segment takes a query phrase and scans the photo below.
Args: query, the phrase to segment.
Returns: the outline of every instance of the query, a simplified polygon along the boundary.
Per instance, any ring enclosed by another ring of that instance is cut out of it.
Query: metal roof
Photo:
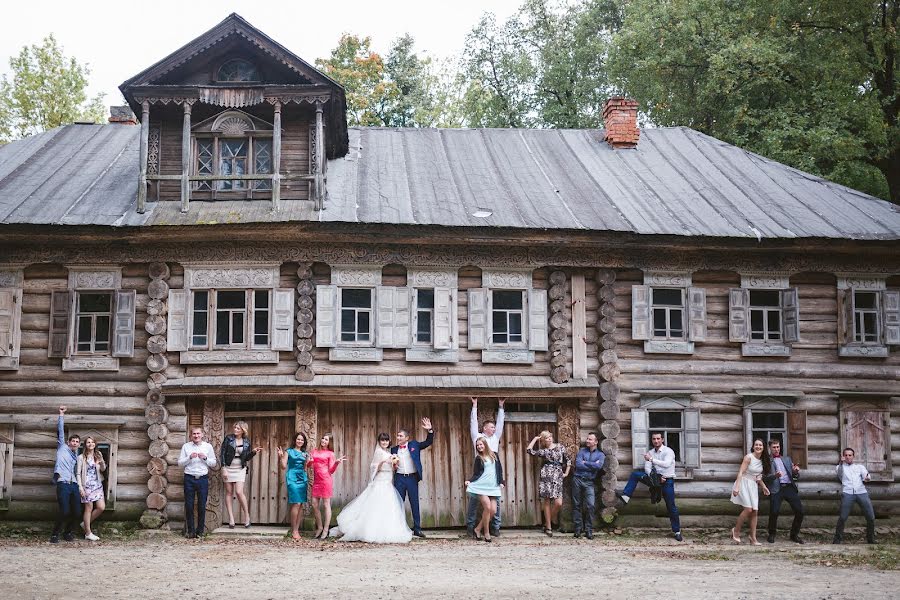
[[[315,212],[310,201],[284,201],[276,212],[267,201],[191,202],[189,213],[181,214],[178,200],[148,203],[147,214],[135,213],[140,127],[125,125],[70,125],[0,147],[0,223],[131,226],[307,221],[628,232],[665,235],[758,238],[900,239],[900,208],[887,202],[802,172],[686,128],[643,129],[638,149],[614,149],[602,141],[602,130],[439,129],[350,128],[350,153],[328,163],[326,210]]]

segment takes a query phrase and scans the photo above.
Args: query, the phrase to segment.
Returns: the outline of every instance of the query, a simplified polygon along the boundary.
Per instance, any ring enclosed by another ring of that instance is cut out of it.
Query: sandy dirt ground
[[[407,546],[374,546],[305,540],[297,543],[279,539],[208,539],[200,541],[170,537],[89,543],[83,541],[53,546],[42,540],[0,540],[0,597],[35,599],[64,598],[95,599],[118,598],[239,599],[380,598],[712,598],[733,600],[745,598],[865,598],[869,600],[898,597],[900,570],[883,570],[863,558],[877,552],[894,566],[900,547],[890,544],[877,546],[809,544],[801,547],[786,542],[757,548],[728,545],[724,540],[678,543],[670,540],[600,537],[592,541],[532,534],[499,538],[491,544],[466,540],[418,540]]]

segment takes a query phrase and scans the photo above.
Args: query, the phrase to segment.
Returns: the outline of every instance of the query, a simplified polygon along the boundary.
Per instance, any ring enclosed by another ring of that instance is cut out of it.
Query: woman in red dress
[[[335,457],[333,446],[333,437],[331,433],[326,433],[321,437],[319,447],[312,451],[310,460],[314,478],[312,489],[312,504],[316,527],[316,538],[326,539],[329,534],[332,513],[331,500],[333,493],[333,475],[340,463],[347,460],[346,456]],[[320,505],[324,510],[324,520],[320,512]]]

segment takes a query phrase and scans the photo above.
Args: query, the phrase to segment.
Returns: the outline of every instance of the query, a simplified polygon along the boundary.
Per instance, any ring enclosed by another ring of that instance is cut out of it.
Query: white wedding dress
[[[412,537],[412,533],[407,524],[404,504],[393,484],[393,471],[390,461],[391,456],[390,452],[378,446],[375,450],[370,467],[370,483],[361,493],[343,508],[337,518],[337,526],[330,530],[330,536],[340,537],[339,541],[360,541],[372,543],[409,543]]]

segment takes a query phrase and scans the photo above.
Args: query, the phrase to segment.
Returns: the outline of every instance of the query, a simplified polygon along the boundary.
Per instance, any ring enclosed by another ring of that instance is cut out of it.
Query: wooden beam
[[[572,338],[573,368],[572,377],[576,379],[583,379],[587,377],[587,360],[585,290],[585,278],[583,274],[572,274],[571,279],[572,321]]]
[[[282,106],[280,101],[275,101],[274,106],[273,131],[272,172],[272,202],[274,210],[278,208],[280,199],[280,186],[281,180],[280,169],[282,138],[281,114]]]
[[[323,112],[323,102],[316,102],[316,138],[315,159],[316,163],[315,196],[316,203],[315,206],[316,210],[321,210],[324,208],[325,188],[324,167],[325,169],[324,158],[325,154],[324,150],[325,144],[324,135]]]
[[[182,154],[181,195],[181,212],[187,212],[189,204],[190,194],[190,182],[189,177],[190,173],[191,151],[191,111],[193,100],[184,99],[183,104]]]
[[[139,163],[140,171],[139,184],[137,200],[137,213],[144,213],[146,209],[147,181],[147,168],[149,137],[149,101],[145,100],[142,102],[141,133]]]

